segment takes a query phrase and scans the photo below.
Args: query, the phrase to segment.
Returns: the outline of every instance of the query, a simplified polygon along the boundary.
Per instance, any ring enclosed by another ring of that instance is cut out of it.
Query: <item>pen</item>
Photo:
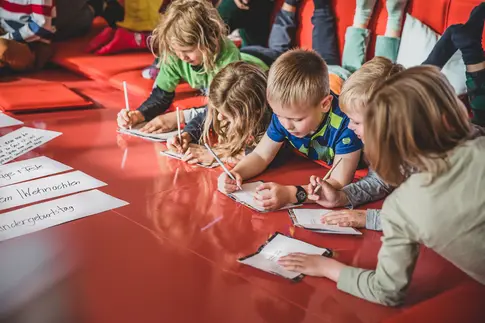
[[[177,121],[178,130],[178,134],[180,145],[182,145],[181,131],[180,122],[179,107],[176,107]]]
[[[237,182],[236,178],[233,176],[225,166],[221,160],[220,160],[207,143],[205,143],[205,146],[219,164],[223,169],[226,174],[233,180]],[[241,186],[238,183],[237,185],[240,190],[242,190]]]
[[[328,179],[331,175],[331,173],[335,170],[338,165],[342,160],[342,158],[340,158],[332,167],[327,173],[323,179],[323,181],[329,180]],[[317,186],[313,194],[315,194],[321,189],[321,185],[317,185]]]
[[[130,109],[129,102],[128,98],[127,85],[126,81],[123,81],[123,87],[125,103],[125,108],[127,111],[129,116]],[[129,129],[131,129],[131,125],[130,124]]]

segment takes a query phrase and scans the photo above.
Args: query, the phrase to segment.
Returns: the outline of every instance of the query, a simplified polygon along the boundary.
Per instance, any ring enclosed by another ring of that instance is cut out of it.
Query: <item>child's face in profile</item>
[[[345,111],[346,115],[349,117],[350,121],[348,127],[351,130],[356,134],[359,139],[364,140],[364,117],[363,108],[361,107],[351,109],[347,111]]]
[[[328,96],[318,105],[314,107],[309,106],[303,107],[302,106],[296,107],[283,107],[281,104],[269,102],[274,114],[277,116],[279,121],[293,136],[301,138],[314,133],[320,125],[325,115],[330,109],[332,97]]]
[[[175,44],[174,44],[172,48],[175,53],[179,59],[193,66],[197,66],[202,64],[203,60],[202,53],[196,46],[179,46]]]

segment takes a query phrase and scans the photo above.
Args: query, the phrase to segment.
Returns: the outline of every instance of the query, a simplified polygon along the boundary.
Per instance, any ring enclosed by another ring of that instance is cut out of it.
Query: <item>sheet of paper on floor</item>
[[[26,160],[10,163],[0,166],[0,187],[17,183],[37,178],[62,172],[73,169],[68,166],[42,155],[41,157],[37,157]]]
[[[23,122],[14,118],[11,117],[5,114],[0,112],[0,128],[5,127],[14,126],[23,124]]]
[[[54,226],[88,216],[103,212],[129,204],[129,203],[111,196],[98,190],[92,190],[86,192],[80,193],[30,206],[9,212],[0,215],[0,241],[9,239],[48,228]]]
[[[26,127],[22,127],[0,138],[0,164],[4,164],[30,151],[35,148],[40,146],[49,141],[62,134],[63,133],[41,129],[37,129]]]
[[[259,212],[268,212],[255,203],[254,195],[257,191],[256,192],[257,187],[264,183],[259,181],[258,182],[244,183],[241,187],[242,189],[227,195],[232,198],[236,201],[250,208]],[[289,204],[279,209],[280,210],[298,207],[302,205]],[[259,192],[264,194],[264,191]]]
[[[321,209],[304,209],[294,209],[289,211],[290,217],[295,225],[310,230],[320,233],[336,234],[340,234],[361,235],[361,232],[351,227],[344,227],[337,225],[330,225],[321,223],[322,216],[332,211],[333,210]]]
[[[130,129],[124,129],[122,128],[118,129],[118,132],[124,134],[130,135],[138,137],[152,141],[160,142],[164,142],[171,138],[172,137],[178,134],[178,131],[173,131],[164,133],[156,134],[142,132],[138,129],[140,129],[147,123],[142,123],[140,124],[135,126]]]
[[[258,252],[248,257],[240,258],[239,262],[267,272],[282,276],[289,279],[296,279],[302,274],[299,272],[288,271],[278,264],[278,259],[292,253],[300,253],[320,255],[328,254],[330,251],[325,248],[321,248],[293,238],[288,237],[277,232]]]
[[[165,156],[179,160],[182,160],[183,156],[183,154],[181,154],[168,150],[163,150],[165,151],[160,151],[160,154]],[[205,168],[215,168],[219,166],[220,165],[216,162],[212,163],[214,164],[208,165],[200,163],[194,164],[196,165]]]
[[[107,185],[107,184],[92,177],[80,171],[71,172],[52,176],[12,185],[0,188],[0,210],[2,210],[43,200],[56,197],[70,194]]]

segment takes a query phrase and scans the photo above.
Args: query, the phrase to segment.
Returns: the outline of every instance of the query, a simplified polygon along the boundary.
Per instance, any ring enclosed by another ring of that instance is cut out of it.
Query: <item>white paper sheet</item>
[[[155,134],[146,133],[139,131],[146,123],[142,123],[135,126],[130,129],[124,129],[122,128],[118,129],[118,132],[124,134],[130,135],[157,142],[164,142],[176,135],[178,135],[178,131],[174,131],[165,133]]]
[[[260,185],[264,183],[260,181],[256,182],[246,183],[241,186],[242,190],[237,191],[227,195],[232,198],[236,201],[252,209],[263,213],[267,211],[257,205],[254,199],[254,194],[256,194],[256,188]],[[289,204],[279,209],[280,210],[298,207],[302,205]],[[261,193],[265,193],[264,189]]]
[[[19,125],[23,124],[23,122],[14,118],[11,117],[3,113],[0,113],[0,128],[3,127],[7,127],[12,126]]]
[[[7,164],[0,166],[0,187],[17,183],[32,179],[33,179],[66,171],[73,169],[68,166],[44,156],[43,156],[30,159]]]
[[[91,189],[107,185],[107,184],[96,179],[80,171],[75,171],[69,173],[56,175],[27,182],[12,185],[0,188],[0,210],[6,209],[39,201]]]
[[[348,227],[341,227],[337,225],[329,225],[321,223],[321,217],[332,211],[325,209],[295,209],[290,211],[290,216],[293,215],[292,219],[295,225],[307,229],[320,233],[339,234],[361,235],[362,233],[354,228]]]
[[[4,164],[53,139],[63,133],[51,131],[26,127],[22,127],[0,138],[0,164]]]
[[[0,241],[16,237],[44,229],[57,225],[116,208],[127,205],[128,203],[106,194],[98,190],[94,190],[85,192],[30,206],[9,212],[0,215]]]
[[[289,271],[280,266],[277,261],[282,257],[292,253],[300,253],[322,255],[329,251],[324,248],[320,248],[302,241],[279,234],[277,234],[273,239],[266,244],[260,252],[250,257],[243,260],[239,260],[239,262],[259,269],[271,273],[282,276],[289,279],[295,279],[302,273],[298,272]]]
[[[165,156],[179,160],[182,160],[183,154],[181,154],[168,150],[163,150],[165,151],[160,151],[160,154]],[[204,168],[215,168],[219,166],[219,164],[218,163],[214,163],[210,165],[199,163],[195,164],[197,165]]]

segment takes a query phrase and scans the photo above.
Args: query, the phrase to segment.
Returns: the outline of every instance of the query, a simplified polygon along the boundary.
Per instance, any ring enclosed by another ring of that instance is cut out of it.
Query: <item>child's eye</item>
[[[305,119],[302,118],[298,119],[293,119],[294,122],[300,122],[304,120]]]

